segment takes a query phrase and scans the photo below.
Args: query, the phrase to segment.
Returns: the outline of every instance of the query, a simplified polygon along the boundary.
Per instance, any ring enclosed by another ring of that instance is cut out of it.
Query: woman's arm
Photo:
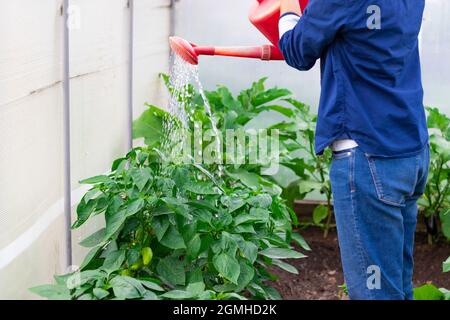
[[[281,0],[281,16],[287,13],[294,13],[300,16],[302,14],[300,5],[299,0]]]
[[[318,0],[310,1],[304,15],[300,17],[300,8],[298,0],[281,0],[281,12],[285,15],[280,18],[279,25],[280,40],[279,47],[287,63],[291,66],[300,70],[308,70],[312,68],[317,60],[321,57],[324,51],[334,40],[340,29],[347,23],[347,19],[351,18],[353,13],[353,7],[350,6],[348,0]],[[356,3],[358,0],[351,0],[351,4]]]

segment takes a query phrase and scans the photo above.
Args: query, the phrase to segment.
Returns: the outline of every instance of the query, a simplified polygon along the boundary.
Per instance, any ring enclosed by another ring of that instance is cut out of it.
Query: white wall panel
[[[72,157],[71,161],[72,181],[73,188],[77,188],[79,180],[108,171],[112,160],[126,153],[127,107],[127,98],[128,94],[127,81],[128,68],[129,20],[129,11],[126,0],[72,0],[70,5],[79,7],[81,21],[79,29],[72,29],[70,33],[71,102],[71,149]]]
[[[134,56],[134,116],[138,117],[145,108],[143,103],[147,102],[162,107],[166,108],[167,98],[166,91],[161,82],[158,76],[159,73],[168,71],[168,66],[169,48],[168,41],[170,26],[170,0],[135,0],[135,15]]]
[[[0,299],[39,299],[39,297],[29,292],[28,288],[52,282],[54,274],[62,274],[66,271],[64,267],[65,259],[64,252],[65,248],[64,237],[64,220],[61,215],[49,225],[45,232],[32,242],[19,256],[6,266],[0,270]]]
[[[422,32],[421,39],[421,56],[423,65],[422,69],[425,93],[425,100],[428,105],[440,108],[450,116],[450,61],[448,58],[450,55],[450,2],[447,0],[427,0]]]
[[[2,1],[0,12],[0,37],[2,41],[0,48],[0,219],[0,249],[31,225],[39,218],[39,213],[62,197],[61,171],[62,163],[61,78],[61,44],[62,36],[60,25],[62,21],[60,10],[61,1],[47,0],[37,2],[32,0],[19,0],[15,1]]]
[[[52,275],[64,271],[65,248],[63,210],[63,134],[62,111],[63,102],[62,77],[62,31],[61,0],[15,0],[0,2],[0,91],[0,298],[37,298],[28,292],[28,287],[53,282]],[[72,28],[70,32],[71,145],[72,203],[73,212],[85,189],[80,189],[78,181],[90,176],[107,172],[113,160],[127,152],[127,137],[129,21],[130,13],[127,0],[71,0],[70,4],[79,15],[79,28]],[[165,95],[160,86],[157,74],[168,70],[169,0],[135,0],[135,47],[134,108],[136,117],[141,112],[145,101],[165,106]],[[73,248],[74,264],[79,264],[86,252],[77,243],[102,225],[104,220],[100,216],[73,233]]]

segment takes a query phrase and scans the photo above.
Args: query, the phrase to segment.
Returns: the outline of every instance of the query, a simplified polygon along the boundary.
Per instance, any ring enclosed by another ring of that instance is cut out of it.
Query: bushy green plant
[[[432,243],[432,236],[439,235],[439,229],[447,239],[450,239],[450,119],[436,108],[427,108],[428,116],[427,120],[430,133],[430,167],[427,186],[426,187],[424,196],[419,200],[419,204],[424,215],[430,235],[429,239]]]
[[[275,276],[267,271],[268,266],[275,266],[296,274],[296,268],[282,260],[300,258],[305,256],[292,247],[293,241],[308,251],[308,245],[299,234],[292,231],[292,220],[294,216],[279,195],[279,190],[258,175],[244,170],[225,171],[224,175],[217,177],[203,165],[166,162],[160,149],[164,148],[164,121],[178,122],[172,116],[152,105],[135,123],[134,129],[135,137],[144,137],[148,147],[134,149],[123,158],[117,160],[113,163],[111,174],[94,177],[81,182],[94,185],[83,198],[77,209],[77,220],[72,227],[78,228],[87,222],[92,216],[100,214],[105,216],[105,227],[82,241],[81,245],[91,249],[81,265],[79,272],[55,277],[57,284],[36,287],[31,291],[51,299],[242,299],[246,298],[269,299],[280,299],[278,292],[266,284],[266,280],[276,280]]]

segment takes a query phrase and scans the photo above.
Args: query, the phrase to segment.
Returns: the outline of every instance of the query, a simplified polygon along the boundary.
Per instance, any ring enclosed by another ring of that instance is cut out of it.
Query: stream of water
[[[222,154],[221,134],[217,127],[217,124],[213,114],[202,84],[200,80],[198,66],[191,65],[178,56],[173,54],[171,58],[170,79],[170,95],[167,111],[172,115],[163,121],[163,129],[164,137],[162,143],[162,152],[166,161],[177,162],[186,156],[183,149],[185,146],[184,142],[188,137],[190,128],[194,127],[201,130],[203,128],[198,128],[199,124],[194,122],[193,114],[194,110],[193,101],[196,89],[202,98],[204,107],[214,135],[215,151],[220,158]],[[217,167],[218,171],[213,173],[218,176],[222,176],[223,168],[220,162]],[[202,158],[201,150],[197,150],[197,159]],[[202,145],[202,141],[197,141],[198,145]],[[192,153],[192,159],[194,162],[194,156]]]

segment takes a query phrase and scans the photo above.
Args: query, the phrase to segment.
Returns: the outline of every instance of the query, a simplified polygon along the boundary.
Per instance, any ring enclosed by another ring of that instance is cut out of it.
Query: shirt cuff
[[[282,37],[285,33],[294,29],[300,19],[300,16],[295,13],[290,12],[284,14],[280,17],[279,24],[279,30],[280,40]]]

